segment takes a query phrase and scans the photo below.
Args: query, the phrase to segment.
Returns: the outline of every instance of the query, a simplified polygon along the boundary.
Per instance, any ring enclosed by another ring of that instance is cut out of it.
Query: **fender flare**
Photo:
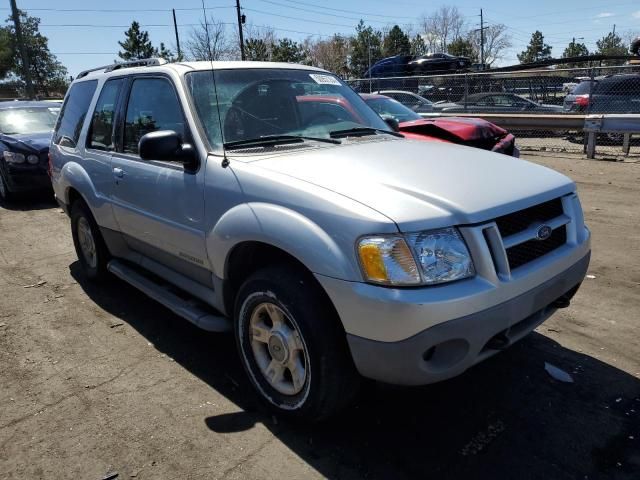
[[[346,280],[357,280],[360,275],[357,265],[350,259],[329,234],[318,225],[298,212],[282,206],[265,203],[245,203],[232,208],[223,215],[207,237],[207,248],[214,274],[223,279],[227,277],[227,262],[230,254],[234,247],[241,243],[249,241],[261,242],[283,250],[294,257],[314,273]]]

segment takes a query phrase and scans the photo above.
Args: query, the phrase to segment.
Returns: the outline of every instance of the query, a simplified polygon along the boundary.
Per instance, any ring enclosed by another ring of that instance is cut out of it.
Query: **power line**
[[[321,5],[310,3],[302,2],[294,0],[282,0],[288,3],[298,4],[301,5],[314,7],[321,8],[325,10],[338,11],[338,12],[360,14],[361,12],[359,11],[342,9],[332,8]],[[388,15],[384,14],[367,13],[367,16],[381,17],[388,18]],[[396,16],[396,18],[404,18],[414,20],[417,18],[414,16]]]
[[[326,22],[314,20],[305,19],[305,18],[289,16],[277,14],[272,13],[256,9],[251,8],[243,7],[244,10],[250,11],[267,15],[283,18],[294,20],[304,21],[309,23],[313,23],[327,25],[344,27],[349,28],[353,28],[353,25],[349,25]]]

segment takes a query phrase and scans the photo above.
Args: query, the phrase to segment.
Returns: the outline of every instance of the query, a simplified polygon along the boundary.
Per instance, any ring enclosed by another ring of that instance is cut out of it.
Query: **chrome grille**
[[[564,212],[561,197],[494,219],[504,243],[511,244],[505,250],[510,270],[513,270],[549,253],[565,244],[567,240],[567,229],[565,225],[556,226],[548,239],[541,240],[532,236],[523,238],[513,237],[525,231],[536,225],[547,224],[564,216]],[[509,236],[514,238],[509,242]],[[514,244],[515,240],[519,242]]]

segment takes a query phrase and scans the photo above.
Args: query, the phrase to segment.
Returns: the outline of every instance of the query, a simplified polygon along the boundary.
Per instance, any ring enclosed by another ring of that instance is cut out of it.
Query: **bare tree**
[[[485,63],[490,66],[498,60],[504,57],[505,51],[512,46],[510,35],[508,34],[506,25],[502,24],[496,24],[485,27],[484,36],[484,53]],[[480,47],[480,31],[473,31],[469,33],[470,40],[479,57]]]
[[[428,51],[433,52],[435,51],[446,52],[448,44],[463,35],[465,28],[465,21],[463,16],[456,6],[442,6],[437,11],[430,15],[423,15],[420,21],[420,25],[423,31],[423,37]]]
[[[350,52],[350,38],[335,34],[337,35],[325,40],[313,40],[309,38],[302,43],[308,52],[312,65],[320,67],[343,76],[348,76],[349,72],[348,65],[348,60]]]
[[[225,60],[233,58],[234,51],[229,38],[225,24],[212,18],[209,18],[206,25],[201,21],[199,26],[192,28],[188,39],[185,44],[185,50],[187,58],[191,60],[209,60],[211,54],[211,60]]]

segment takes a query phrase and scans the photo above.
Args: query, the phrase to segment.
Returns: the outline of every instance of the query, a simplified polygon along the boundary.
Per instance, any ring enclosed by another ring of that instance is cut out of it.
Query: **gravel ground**
[[[117,279],[97,288],[83,279],[73,250],[67,217],[50,201],[20,201],[0,209],[0,479],[101,479],[116,472],[119,478],[154,479],[397,478],[640,479],[640,251],[639,164],[536,156],[527,158],[567,173],[578,182],[587,221],[593,232],[593,259],[588,278],[569,309],[563,309],[522,342],[453,380],[422,388],[398,388],[371,384],[354,407],[329,423],[318,426],[291,425],[261,412],[242,372],[231,337],[202,332]],[[546,361],[572,374],[575,382],[570,384],[554,381],[544,370]]]

